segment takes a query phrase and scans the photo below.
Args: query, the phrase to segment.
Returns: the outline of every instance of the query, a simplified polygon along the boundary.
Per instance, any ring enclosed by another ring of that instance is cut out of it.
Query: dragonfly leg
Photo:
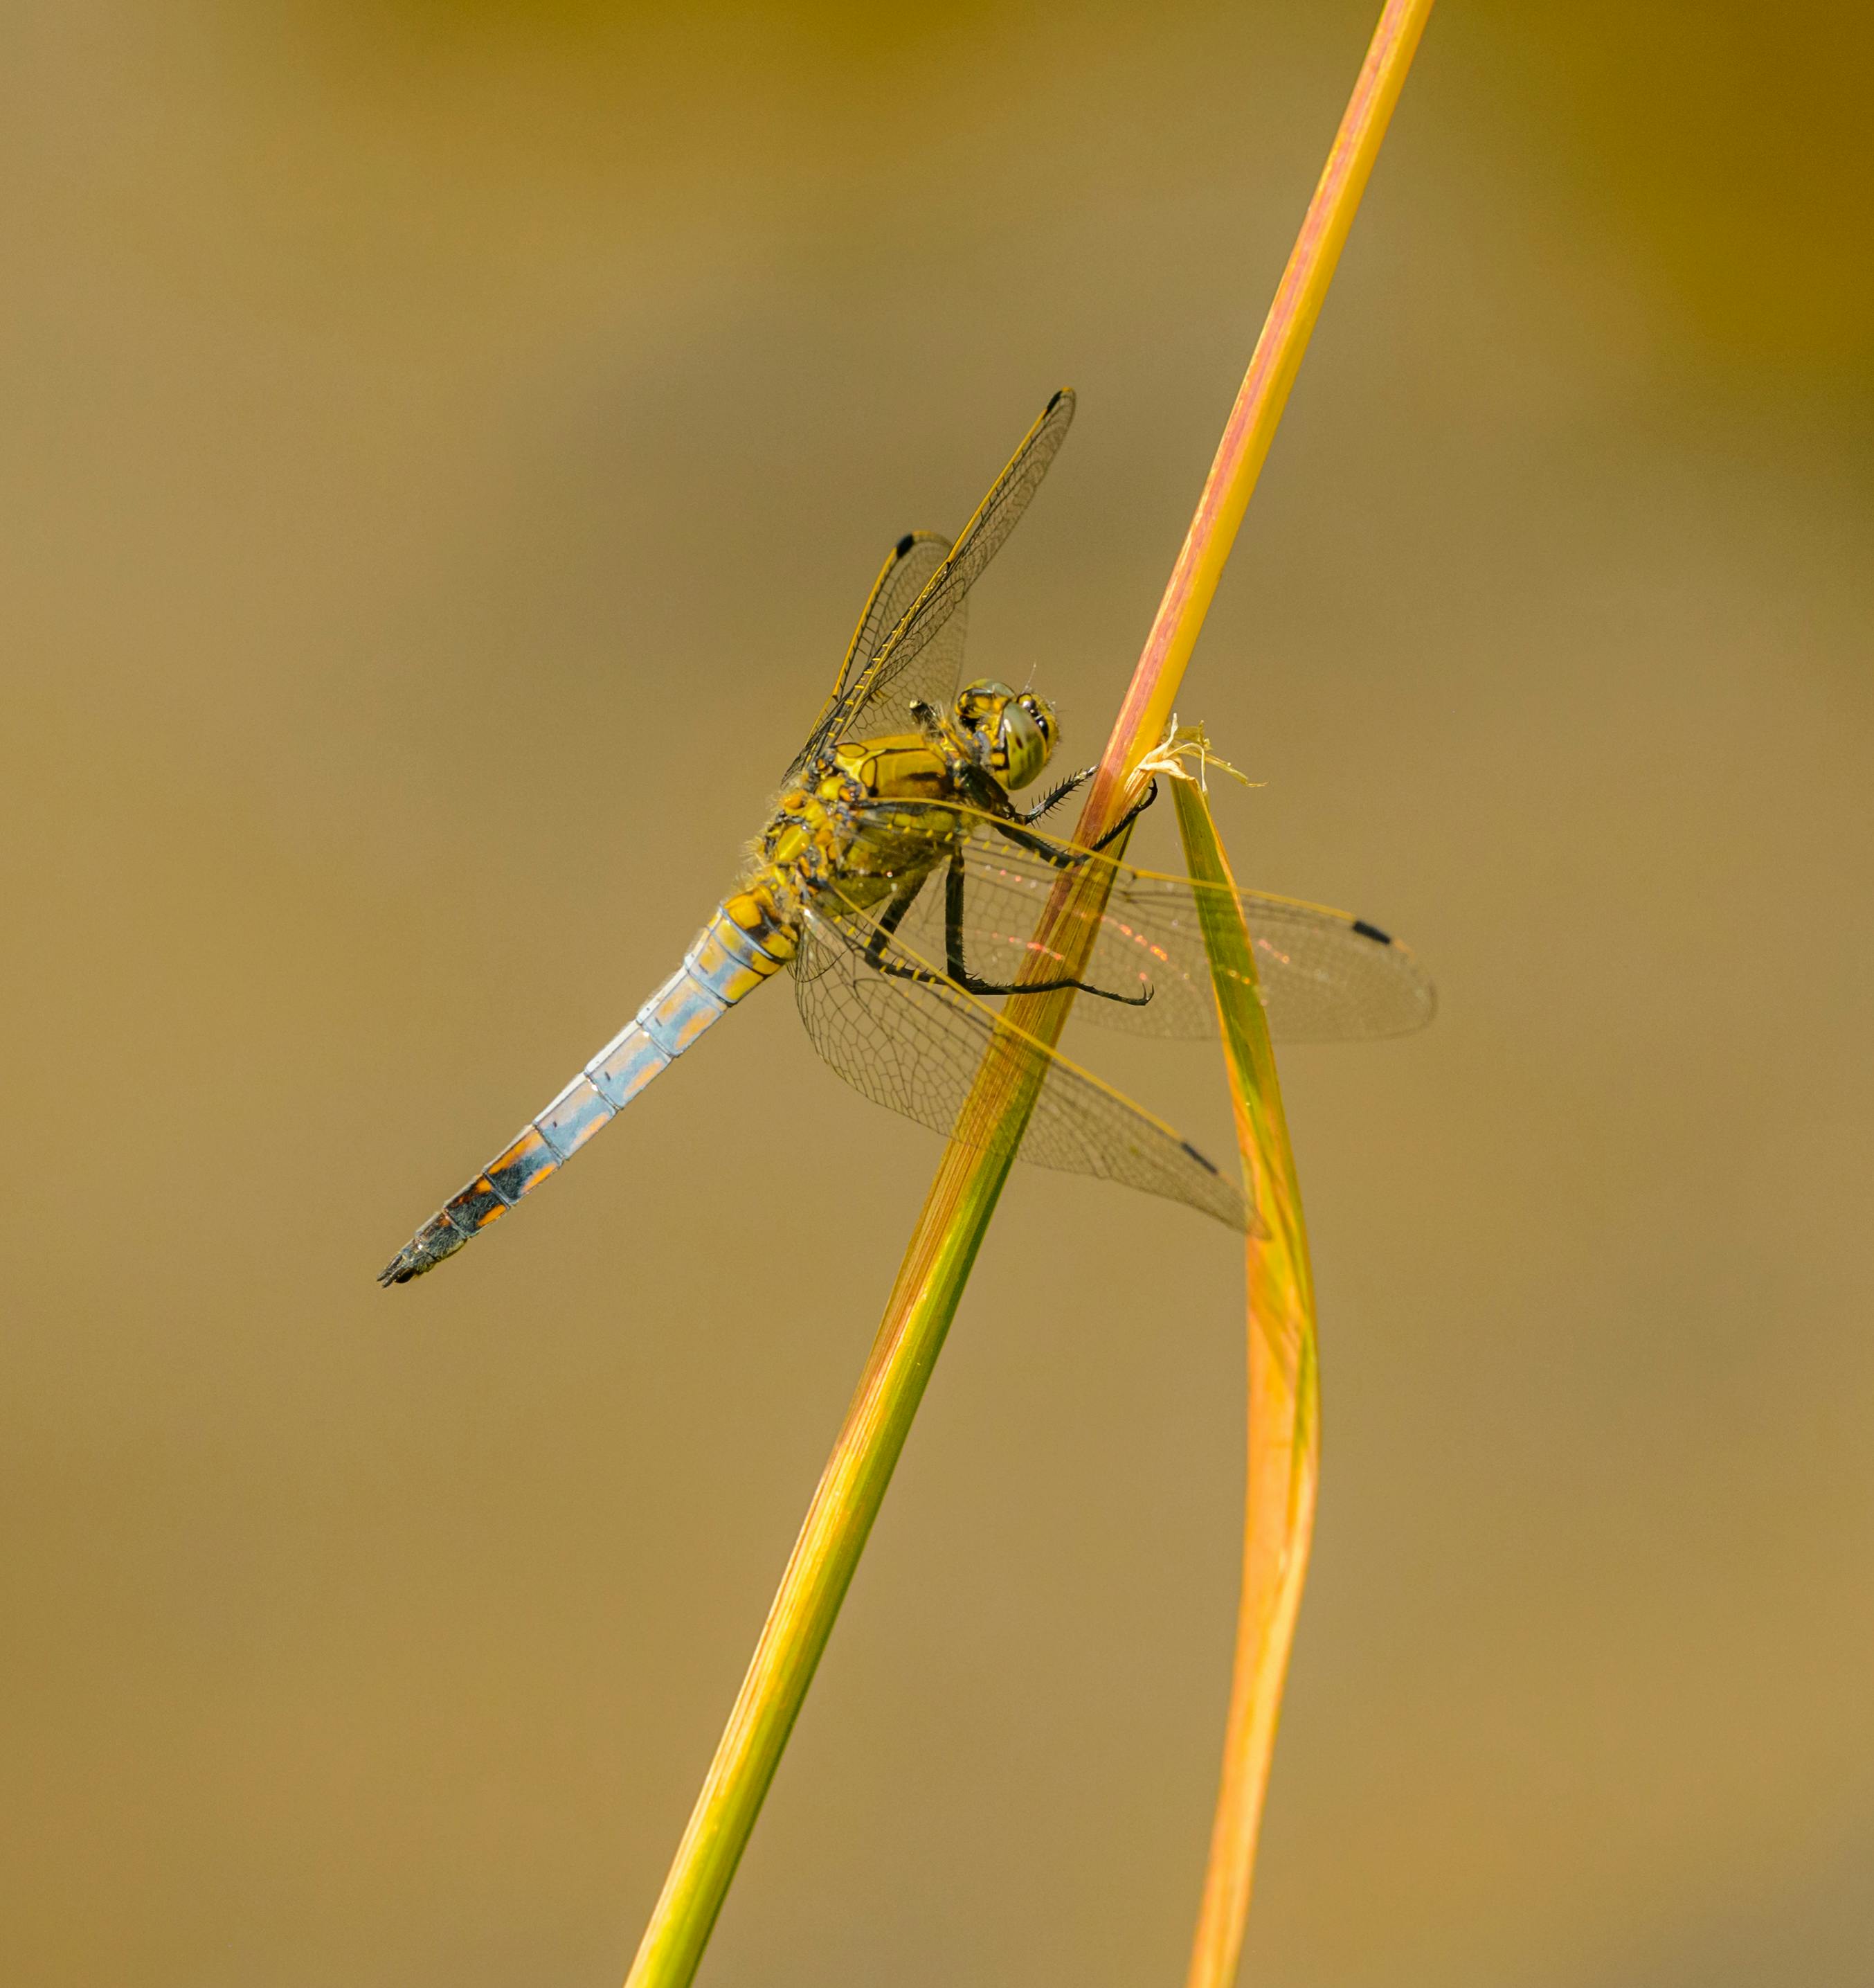
[[[946,976],[927,969],[885,958],[886,948],[896,930],[910,910],[928,877],[928,873],[913,880],[893,895],[874,921],[872,934],[864,952],[865,962],[883,975],[909,980],[917,984],[938,986],[946,984]]]
[[[864,954],[865,962],[883,975],[931,986],[944,986],[946,976],[926,969],[885,958],[886,947],[928,880],[928,872],[910,881],[892,897],[875,920]],[[947,884],[946,943],[951,978],[967,985],[967,977],[961,965],[961,935],[957,925],[961,913],[957,888],[961,872],[960,860],[953,856],[950,881]]]
[[[884,960],[885,948],[914,902],[928,876],[927,873],[912,880],[893,894],[876,918],[864,955],[867,964],[882,972],[899,975],[907,971]],[[934,980],[940,976],[920,973],[912,977]]]
[[[963,937],[964,874],[961,850],[953,850],[947,870],[945,891],[945,935],[947,969],[951,977],[961,985],[968,986],[971,979],[964,959]]]
[[[1015,818],[1025,823],[1032,824],[1038,820],[1092,778],[1097,771],[1097,767],[1089,766],[1061,782],[1025,810],[1017,810]]]
[[[991,823],[996,831],[1015,845],[1042,859],[1059,870],[1067,871],[1079,867],[1089,852],[1085,850],[1068,847],[1045,837],[1027,833],[1019,821],[1009,821],[998,817]]]
[[[1116,825],[1092,844],[1095,852],[1103,850],[1124,833],[1156,799],[1158,789],[1156,779],[1154,776],[1140,800],[1131,807]]]
[[[997,817],[993,826],[1008,840],[1062,870],[1074,868],[1089,855],[1104,850],[1125,833],[1156,798],[1157,786],[1154,779],[1142,796],[1115,825],[1092,844],[1090,849],[1066,846],[1025,833],[1025,825],[1035,816],[1017,813],[1011,820]]]
[[[998,985],[981,979],[969,970],[964,955],[964,896],[965,873],[961,850],[953,851],[947,874],[945,893],[946,965],[948,978],[969,992],[978,996],[1000,996],[1017,992],[1036,992],[1069,989],[1128,1006],[1143,1006],[1150,1000],[1153,992],[1148,984],[1137,996],[1128,995],[1070,977]]]
[[[963,948],[964,869],[960,852],[954,852],[947,875],[945,894],[946,973],[940,974],[924,967],[886,958],[886,948],[928,880],[928,872],[910,881],[891,898],[876,919],[863,955],[866,964],[883,975],[935,987],[951,983],[978,997],[998,997],[1014,993],[1057,991],[1068,988],[1129,1006],[1142,1006],[1153,998],[1149,985],[1136,996],[1104,989],[1069,976],[1002,985],[981,979],[967,969]]]

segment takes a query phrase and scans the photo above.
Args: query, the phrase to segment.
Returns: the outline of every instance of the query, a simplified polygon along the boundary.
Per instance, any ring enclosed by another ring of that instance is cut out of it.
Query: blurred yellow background
[[[623,1976],[855,1374],[937,1151],[817,1064],[785,990],[712,1036],[526,1210],[436,1276],[387,1297],[373,1275],[392,1249],[579,1067],[674,966],[829,682],[886,544],[910,526],[956,529],[1049,392],[1075,384],[1082,412],[1044,495],[979,593],[979,664],[1058,698],[1072,764],[1096,752],[1133,661],[1359,57],[1375,2],[1093,8],[19,4],[0,86],[5,911],[1,1079],[15,1157],[1,1255],[0,1979],[143,1988],[608,1983]],[[1408,938],[1437,978],[1442,1009],[1425,1036],[1285,1059],[1316,1253],[1327,1388],[1317,1567],[1300,1628],[1244,1976],[1288,1988],[1755,1988],[1874,1979],[1874,164],[1865,139],[1866,10],[1844,6],[1461,4],[1435,18],[1190,678],[1183,712],[1266,785],[1224,796],[1240,874],[1271,889],[1342,902]],[[1233,1618],[1241,1472],[1241,1256],[1195,1216],[1075,1179],[1022,1170],[1005,1206],[706,1966],[712,1984],[1032,1983],[1078,1988],[1180,1980],[1207,1833]],[[1214,1058],[1075,1037],[1182,1126],[1227,1150]]]

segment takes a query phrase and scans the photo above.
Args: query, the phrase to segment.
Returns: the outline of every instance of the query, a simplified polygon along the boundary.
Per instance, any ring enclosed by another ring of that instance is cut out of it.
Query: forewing
[[[932,965],[894,940],[884,943],[883,959],[929,975],[922,981],[885,974],[866,962],[866,945],[878,929],[869,918],[857,913],[834,918],[810,911],[795,965],[799,1010],[815,1047],[843,1078],[867,1097],[948,1136],[958,1131],[960,1114],[999,1026],[994,1012],[935,973]],[[1251,1214],[1241,1188],[1172,1130],[1065,1059],[1034,1044],[1048,1066],[1019,1156],[1043,1165],[1109,1179],[1190,1205],[1239,1231],[1251,1226]],[[940,877],[926,888],[941,895]]]
[[[951,541],[934,532],[908,533],[894,545],[875,581],[830,696],[805,746],[788,770],[789,779],[836,734],[836,715],[880,648],[902,620],[951,549]],[[956,644],[960,658],[961,631],[959,628]]]
[[[1410,951],[1376,926],[1339,911],[1253,891],[1238,896],[1254,948],[1261,990],[1272,1036],[1289,1043],[1382,1037],[1410,1033],[1430,1021],[1436,1004],[1432,986]],[[1075,1014],[1104,1025],[1163,1036],[1209,1037],[1217,1024],[1199,913],[1198,892],[1217,887],[1140,871],[1092,855],[1112,871],[1112,884],[1082,979],[1122,1000],[1082,996]],[[962,935],[964,964],[974,976],[1002,986],[1017,981],[1034,955],[1034,933],[1060,871],[988,828],[965,844]],[[941,888],[927,889],[901,928],[907,945],[945,958],[944,909]],[[1047,979],[1052,961],[1029,969],[1028,978]],[[1150,989],[1143,1006],[1127,1005]]]
[[[1035,494],[1064,439],[1073,414],[1075,399],[1071,389],[1062,389],[1050,401],[945,559],[832,716],[829,738],[838,740],[901,729],[910,703],[918,698],[947,704],[954,689],[962,650],[960,632],[947,644],[943,640],[969,590],[1001,549]]]
[[[967,627],[967,601],[960,596],[953,602],[940,625],[933,629],[913,654],[904,658],[886,690],[861,698],[849,715],[842,715],[834,735],[838,741],[917,730],[910,707],[920,702],[947,712],[954,703],[959,685]]]
[[[1436,1013],[1436,995],[1432,982],[1410,948],[1369,921],[1327,908],[1254,891],[1242,891],[1238,896],[1254,946],[1260,990],[1274,1039],[1293,1043],[1383,1038],[1410,1033],[1428,1025]],[[1197,910],[1193,892],[1210,888],[1186,881],[1144,877],[1142,884],[1184,894],[1187,922]]]

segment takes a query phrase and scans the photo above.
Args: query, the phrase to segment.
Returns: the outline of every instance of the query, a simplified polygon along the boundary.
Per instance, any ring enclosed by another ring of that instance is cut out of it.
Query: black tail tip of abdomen
[[[377,1281],[384,1289],[405,1283],[429,1271],[464,1245],[468,1239],[444,1217],[439,1215],[418,1232],[378,1274]]]

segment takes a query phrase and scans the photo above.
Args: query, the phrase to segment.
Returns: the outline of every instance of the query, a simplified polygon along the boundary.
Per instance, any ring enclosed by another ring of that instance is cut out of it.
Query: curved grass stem
[[[1248,1398],[1244,1539],[1238,1631],[1220,1787],[1187,1988],[1227,1988],[1236,1976],[1251,1895],[1253,1868],[1283,1689],[1310,1551],[1319,1463],[1319,1374],[1313,1289],[1301,1199],[1268,1026],[1258,989],[1255,950],[1234,897],[1235,883],[1198,782],[1183,778],[1173,793],[1190,874],[1223,889],[1203,894],[1200,908],[1218,1010],[1246,1188],[1263,1222],[1246,1242]]]

